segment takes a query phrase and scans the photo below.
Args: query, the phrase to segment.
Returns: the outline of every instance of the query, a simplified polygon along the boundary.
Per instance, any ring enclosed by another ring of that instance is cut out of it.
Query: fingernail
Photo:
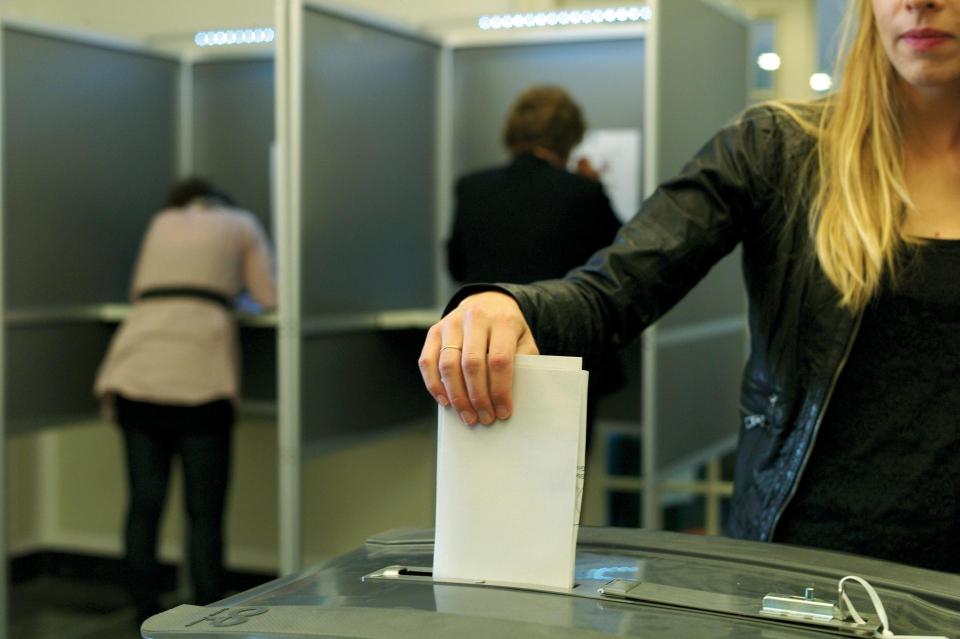
[[[459,415],[463,423],[467,425],[474,425],[476,418],[474,414],[467,411],[463,411]]]
[[[449,404],[449,402],[445,396],[440,395],[435,397],[435,398],[439,405],[443,407],[447,407]]]
[[[484,411],[479,412],[479,421],[484,424],[489,424],[494,421],[492,417],[489,412]]]
[[[500,407],[496,409],[496,414],[498,419],[503,420],[507,420],[510,416],[510,412],[505,408]]]

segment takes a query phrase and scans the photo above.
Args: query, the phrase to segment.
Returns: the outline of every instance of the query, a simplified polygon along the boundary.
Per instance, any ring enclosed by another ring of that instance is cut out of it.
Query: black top
[[[528,283],[537,280],[559,278],[571,269],[584,263],[597,250],[610,244],[620,226],[600,183],[556,167],[532,155],[519,155],[509,165],[468,175],[458,181],[456,189],[456,210],[452,235],[448,243],[448,264],[452,277],[462,283],[485,282]]]
[[[932,240],[919,248],[910,248],[897,285],[889,285],[865,310],[861,327],[826,413],[807,467],[775,533],[775,541],[846,551],[943,571],[960,572],[960,296],[960,241]]]

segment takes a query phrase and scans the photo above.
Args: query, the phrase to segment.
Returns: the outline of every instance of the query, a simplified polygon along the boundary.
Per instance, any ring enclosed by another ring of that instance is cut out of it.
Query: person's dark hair
[[[579,107],[565,90],[557,86],[535,86],[526,90],[517,98],[506,121],[503,132],[503,142],[513,155],[530,152],[537,147],[544,147],[565,159],[573,148],[582,140],[586,125]]]
[[[194,200],[200,199],[209,200],[228,206],[236,206],[233,198],[203,178],[195,177],[190,177],[176,183],[169,190],[166,201],[166,207],[182,208]]]

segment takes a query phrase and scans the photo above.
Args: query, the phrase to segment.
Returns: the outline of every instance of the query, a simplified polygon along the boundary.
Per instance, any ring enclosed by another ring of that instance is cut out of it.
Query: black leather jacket
[[[801,164],[813,148],[812,141],[784,114],[767,106],[754,109],[710,140],[677,177],[661,185],[633,220],[623,226],[614,243],[564,278],[524,286],[500,285],[517,300],[543,354],[579,355],[599,352],[628,342],[667,311],[695,285],[715,263],[741,244],[743,274],[749,298],[750,353],[742,379],[740,429],[732,513],[727,532],[737,537],[770,541],[782,512],[793,495],[810,454],[823,414],[858,328],[859,316],[839,306],[839,296],[819,268],[812,253],[805,196],[810,190],[797,187]],[[466,287],[452,299],[449,308],[480,287]]]

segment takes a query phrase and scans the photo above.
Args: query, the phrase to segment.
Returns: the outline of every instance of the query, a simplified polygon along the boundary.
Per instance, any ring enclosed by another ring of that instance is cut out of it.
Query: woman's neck
[[[922,154],[951,152],[960,154],[960,87],[919,88],[907,85],[904,87],[904,115],[903,128],[904,142],[908,151]]]

